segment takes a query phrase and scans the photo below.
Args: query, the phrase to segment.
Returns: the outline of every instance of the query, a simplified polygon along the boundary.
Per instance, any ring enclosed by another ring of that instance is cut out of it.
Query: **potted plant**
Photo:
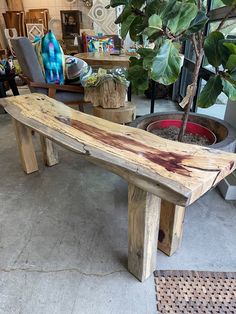
[[[197,91],[197,83],[199,72],[204,56],[207,58],[209,64],[214,68],[214,72],[201,92],[197,100],[198,106],[206,108],[214,104],[219,94],[223,91],[229,99],[236,100],[236,40],[227,39],[221,31],[233,11],[236,10],[236,0],[221,0],[229,8],[228,12],[221,22],[216,30],[211,32],[206,37],[204,34],[204,29],[208,19],[204,5],[202,0],[187,1],[173,0],[111,0],[109,5],[113,8],[123,4],[123,11],[115,22],[121,24],[121,35],[124,39],[128,32],[132,40],[139,43],[143,46],[137,50],[138,56],[129,58],[131,62],[128,71],[128,78],[132,83],[132,88],[138,92],[144,92],[148,87],[149,79],[167,85],[174,83],[178,79],[183,63],[183,57],[180,53],[183,41],[191,40],[195,56],[195,63],[191,83],[187,88],[186,94],[180,105],[185,109],[181,119],[181,125],[177,140],[182,141],[186,128],[192,104]],[[152,44],[152,48],[146,47]]]

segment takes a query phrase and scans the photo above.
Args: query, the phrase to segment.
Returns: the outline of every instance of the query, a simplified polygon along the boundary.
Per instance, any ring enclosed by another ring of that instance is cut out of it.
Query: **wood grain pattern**
[[[57,150],[55,147],[54,143],[43,135],[40,135],[41,146],[42,148],[43,158],[45,165],[49,166],[53,166],[59,163],[58,154]]]
[[[108,79],[110,80],[106,80],[98,86],[85,88],[85,92],[84,99],[85,101],[89,101],[93,104],[94,108],[99,106],[103,108],[117,108],[125,106],[126,90],[126,86],[123,85],[118,83],[112,79]]]
[[[38,166],[34,148],[33,146],[31,130],[27,127],[16,120],[12,119],[16,137],[16,140],[18,145],[21,161],[23,170],[28,174],[34,172],[38,170]]]
[[[30,95],[25,95],[7,98],[3,103],[5,109],[9,114],[22,123],[30,127],[49,138],[65,146],[86,156],[130,172],[144,181],[151,181],[157,185],[157,190],[153,189],[152,193],[165,199],[169,200],[164,194],[160,195],[160,186],[163,192],[166,189],[182,196],[181,202],[174,203],[182,206],[193,202],[215,185],[223,178],[235,169],[236,155],[197,146],[166,140],[142,130],[120,125],[79,112],[70,108],[59,102],[44,95],[35,93]]]
[[[19,10],[13,9],[13,11],[7,11],[4,13],[2,13],[5,23],[7,29],[14,28],[16,29],[18,36],[25,36],[25,25],[24,12],[23,10]]]
[[[128,265],[128,269],[133,275],[141,281],[147,279],[154,270],[156,266],[156,247],[160,215],[160,206],[161,202],[160,198],[133,185],[129,183],[128,190]]]
[[[93,110],[93,115],[115,123],[119,123],[121,124],[128,123],[132,122],[135,118],[136,114],[136,106],[134,105],[130,102],[126,102],[124,107],[113,109],[108,108],[94,107]]]
[[[176,250],[180,247],[182,239],[183,230],[183,226],[185,213],[185,207],[179,206],[165,200],[161,200],[161,208],[160,225],[159,229],[158,248],[159,249],[169,256],[176,252]]]
[[[104,68],[119,67],[129,67],[130,60],[129,62],[130,55],[118,55],[120,56],[110,55],[110,53],[89,52],[85,53],[80,53],[75,55],[75,57],[79,58],[87,62],[89,65],[94,66],[100,66]]]
[[[8,10],[13,11],[22,11],[24,10],[23,1],[21,0],[6,0],[7,5],[8,9]]]
[[[149,277],[156,266],[155,261],[160,212],[162,210],[161,230],[165,235],[161,242],[162,247],[170,253],[178,247],[182,233],[182,225],[184,214],[184,206],[191,203],[215,185],[224,177],[235,169],[236,161],[236,155],[198,146],[169,141],[142,130],[119,125],[105,120],[76,111],[53,99],[41,94],[32,94],[1,99],[0,102],[8,113],[14,118],[16,133],[24,170],[29,173],[38,169],[31,136],[31,129],[38,131],[42,138],[44,158],[53,163],[58,162],[50,140],[76,152],[85,158],[119,175],[129,182],[128,202],[129,212],[129,239],[128,268],[138,279],[142,281]]]

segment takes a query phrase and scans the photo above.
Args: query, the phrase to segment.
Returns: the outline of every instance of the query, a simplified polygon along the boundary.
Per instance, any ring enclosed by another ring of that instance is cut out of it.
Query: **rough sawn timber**
[[[191,203],[197,199],[235,169],[236,159],[236,155],[194,145],[186,144],[167,140],[142,130],[116,124],[72,109],[59,102],[44,95],[36,94],[11,97],[4,100],[4,108],[13,118],[25,125],[53,140],[73,150],[101,161],[128,171],[141,178],[150,181],[157,186],[157,190],[152,190],[152,193],[162,198],[166,198],[159,194],[160,187],[168,190],[167,201],[171,192],[179,194],[180,200],[175,201],[175,205],[186,205]]]
[[[76,152],[87,159],[123,177],[129,184],[129,255],[128,267],[133,274],[142,281],[149,277],[155,266],[157,233],[159,226],[165,236],[162,242],[162,250],[171,255],[181,240],[184,211],[184,207],[192,203],[235,169],[236,161],[236,155],[198,146],[166,140],[143,130],[119,125],[72,109],[59,102],[44,95],[34,93],[27,95],[6,98],[0,101],[5,109],[13,118],[17,125],[15,129],[24,169],[27,173],[37,170],[37,166],[30,132],[26,132],[25,128],[33,129],[47,140],[42,139],[44,150],[44,160],[52,165],[57,163],[57,157],[50,140]],[[159,219],[160,211],[163,211],[163,219]],[[169,202],[163,204],[163,200]],[[32,163],[27,165],[28,160]]]

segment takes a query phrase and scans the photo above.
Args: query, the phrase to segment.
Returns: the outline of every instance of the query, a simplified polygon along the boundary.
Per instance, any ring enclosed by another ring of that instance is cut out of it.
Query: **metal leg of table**
[[[150,113],[154,113],[155,102],[156,86],[156,82],[153,80],[151,80],[151,100]]]
[[[132,87],[130,82],[129,88],[128,86],[127,97],[129,102],[131,102],[132,91]]]

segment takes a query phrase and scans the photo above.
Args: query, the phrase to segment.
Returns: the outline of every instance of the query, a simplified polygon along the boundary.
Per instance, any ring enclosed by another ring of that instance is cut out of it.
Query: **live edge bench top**
[[[44,95],[35,93],[27,95],[5,98],[2,102],[5,109],[14,119],[44,135],[48,138],[72,150],[82,154],[93,162],[105,167],[123,177],[128,181],[162,198],[182,206],[192,203],[235,169],[236,161],[236,155],[234,154],[193,145],[170,141],[159,137],[143,130],[120,125],[74,110],[63,104]]]

